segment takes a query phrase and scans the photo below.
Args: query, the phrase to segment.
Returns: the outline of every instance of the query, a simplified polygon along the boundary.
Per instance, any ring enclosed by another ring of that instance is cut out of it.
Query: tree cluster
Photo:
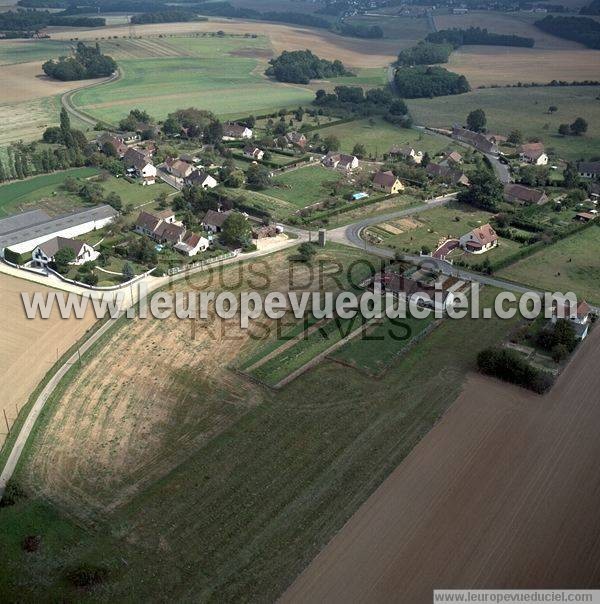
[[[212,112],[194,108],[187,108],[178,110],[168,115],[163,125],[163,132],[168,135],[180,135],[186,138],[193,139],[200,139],[209,144],[217,144],[222,140],[223,128],[221,123]]]
[[[56,13],[51,13],[47,11],[26,10],[21,9],[14,11],[0,12],[0,32],[19,32],[20,37],[29,37],[31,32],[37,32],[47,26],[86,27],[100,27],[106,24],[105,19],[96,17],[79,17],[75,18],[66,16],[67,11]]]
[[[78,42],[74,57],[61,57],[57,60],[50,60],[45,62],[42,66],[43,71],[49,76],[56,79],[64,81],[87,79],[110,76],[117,68],[117,64],[111,57],[102,54],[99,45],[91,46],[87,46],[82,42]]]
[[[400,68],[396,70],[395,77],[395,85],[399,95],[404,98],[430,98],[434,97],[461,94],[470,91],[470,86],[465,76],[452,72],[440,67],[421,66],[410,68]]]
[[[588,124],[586,120],[578,116],[573,123],[569,124],[564,123],[559,125],[558,132],[560,135],[565,136],[572,135],[576,136],[580,136],[587,132]]]
[[[384,37],[383,29],[378,25],[369,25],[343,22],[334,26],[333,31],[341,35],[346,36],[369,39],[380,39]]]
[[[284,82],[307,84],[313,79],[325,79],[343,76],[352,76],[353,74],[345,68],[341,61],[337,60],[332,62],[318,57],[309,50],[303,51],[284,51],[280,56],[269,61],[270,65],[265,72],[267,76],[273,77],[279,81]]]
[[[209,20],[205,17],[198,17],[195,11],[187,10],[188,9],[169,8],[169,9],[138,14],[131,17],[130,22],[134,24],[164,23],[179,22],[202,21]]]

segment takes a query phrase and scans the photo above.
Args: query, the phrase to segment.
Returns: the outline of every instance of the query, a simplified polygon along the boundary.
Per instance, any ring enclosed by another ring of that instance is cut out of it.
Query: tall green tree
[[[503,188],[502,184],[494,174],[488,170],[480,170],[470,177],[470,188],[460,192],[457,198],[459,202],[466,203],[478,208],[490,211],[496,211],[499,203],[503,202]]]
[[[467,117],[467,125],[468,129],[477,132],[481,132],[485,131],[486,127],[487,119],[485,113],[482,109],[477,109],[470,112]]]

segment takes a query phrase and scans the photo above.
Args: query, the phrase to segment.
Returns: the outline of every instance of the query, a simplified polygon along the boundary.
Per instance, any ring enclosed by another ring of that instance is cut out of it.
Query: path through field
[[[433,588],[596,588],[600,580],[600,473],[598,469],[600,450],[597,428],[600,422],[600,372],[600,329],[594,330],[550,394],[542,398],[506,384],[473,375],[461,395],[439,423],[347,523],[283,596],[283,602],[390,602],[431,603]]]

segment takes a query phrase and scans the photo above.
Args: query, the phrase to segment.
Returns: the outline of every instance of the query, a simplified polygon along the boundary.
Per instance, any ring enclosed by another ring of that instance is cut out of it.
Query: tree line
[[[535,42],[533,38],[524,37],[511,34],[499,34],[490,32],[485,28],[471,27],[466,29],[447,29],[429,33],[426,38],[426,41],[437,44],[449,44],[456,48],[465,45],[485,45],[500,46],[533,47]]]
[[[535,22],[535,26],[544,31],[562,38],[578,42],[590,48],[600,49],[600,23],[592,18],[586,17],[579,17],[557,16],[548,15],[545,18]]]
[[[182,8],[170,8],[168,9],[143,13],[131,16],[130,21],[133,24],[166,23],[200,21],[207,21],[207,17],[200,17],[193,11]]]
[[[105,19],[96,17],[73,17],[67,16],[65,11],[58,13],[51,13],[47,11],[26,10],[20,9],[15,11],[0,12],[0,32],[7,32],[20,33],[20,37],[30,37],[30,32],[37,32],[42,29],[49,26],[88,27],[100,27],[106,24]]]

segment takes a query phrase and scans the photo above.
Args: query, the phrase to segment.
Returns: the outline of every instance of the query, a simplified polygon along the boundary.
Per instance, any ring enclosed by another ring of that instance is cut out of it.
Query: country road
[[[61,97],[61,105],[66,109],[68,113],[92,127],[96,125],[100,120],[94,118],[88,114],[76,108],[72,102],[72,96],[83,89],[95,87],[117,81],[122,78],[122,73],[119,67],[117,71],[107,78],[83,85],[75,89],[65,92]]]

